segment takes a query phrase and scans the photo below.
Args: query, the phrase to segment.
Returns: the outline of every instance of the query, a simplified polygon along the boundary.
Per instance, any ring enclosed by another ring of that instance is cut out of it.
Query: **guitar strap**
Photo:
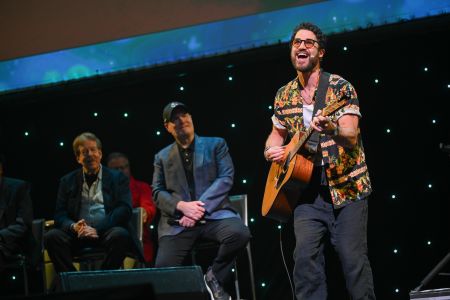
[[[325,101],[326,95],[329,85],[330,73],[325,72],[321,72],[315,99],[315,103],[312,117],[314,117],[319,109],[323,109],[325,106]],[[318,132],[314,131],[311,135],[307,142],[307,148],[311,151],[317,154],[317,150],[320,140],[320,136]]]

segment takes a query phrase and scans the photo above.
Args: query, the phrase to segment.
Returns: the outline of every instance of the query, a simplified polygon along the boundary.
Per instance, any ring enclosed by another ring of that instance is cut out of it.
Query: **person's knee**
[[[121,227],[114,227],[110,229],[110,230],[107,234],[107,239],[112,242],[124,242],[128,241],[131,237],[129,233],[125,228]]]
[[[56,229],[52,229],[50,230],[44,234],[43,238],[44,246],[47,248],[52,245],[56,242],[60,241],[62,236],[61,237],[62,233],[60,230]]]
[[[241,245],[242,247],[246,245],[250,239],[251,237],[250,231],[249,231],[248,227],[242,224],[242,226],[236,226],[229,232],[228,237],[225,241],[227,240],[233,243],[235,243]]]
[[[352,249],[351,247],[342,246],[336,247],[336,249],[340,260],[344,269],[349,269],[349,270],[362,267],[362,266],[367,258],[367,254],[365,250],[360,248],[356,249]]]
[[[239,240],[240,240],[242,244],[246,245],[249,241],[251,238],[251,234],[247,226],[243,226],[242,230],[240,230],[238,234]]]

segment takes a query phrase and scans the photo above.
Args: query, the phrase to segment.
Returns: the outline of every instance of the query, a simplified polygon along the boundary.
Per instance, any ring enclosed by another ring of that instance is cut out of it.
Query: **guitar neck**
[[[293,154],[297,153],[298,151],[307,140],[313,132],[315,130],[311,127],[309,127],[304,133],[299,140],[295,146],[294,149]]]
[[[293,148],[293,150],[290,154],[289,158],[292,159],[298,151],[304,144],[308,139],[313,132],[315,130],[310,126],[303,134],[299,139],[297,143]],[[340,108],[346,104],[346,101],[344,97],[343,99],[334,102],[330,104],[324,108],[321,114],[323,116],[328,116],[330,115]],[[299,132],[296,133],[299,134]]]

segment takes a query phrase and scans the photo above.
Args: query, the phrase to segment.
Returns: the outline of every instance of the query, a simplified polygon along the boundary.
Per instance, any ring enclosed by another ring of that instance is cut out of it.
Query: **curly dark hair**
[[[292,47],[293,40],[295,39],[295,36],[299,30],[304,29],[304,30],[308,30],[314,33],[317,37],[320,49],[324,49],[325,51],[326,43],[326,37],[325,35],[319,27],[314,24],[307,22],[303,22],[296,26],[293,31],[291,36],[290,43],[290,47]]]

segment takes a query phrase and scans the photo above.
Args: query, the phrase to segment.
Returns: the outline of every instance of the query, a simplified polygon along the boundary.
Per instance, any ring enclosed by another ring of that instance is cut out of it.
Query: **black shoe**
[[[204,276],[204,279],[207,289],[213,300],[231,300],[231,296],[223,289],[214,275],[210,267],[207,272]]]

